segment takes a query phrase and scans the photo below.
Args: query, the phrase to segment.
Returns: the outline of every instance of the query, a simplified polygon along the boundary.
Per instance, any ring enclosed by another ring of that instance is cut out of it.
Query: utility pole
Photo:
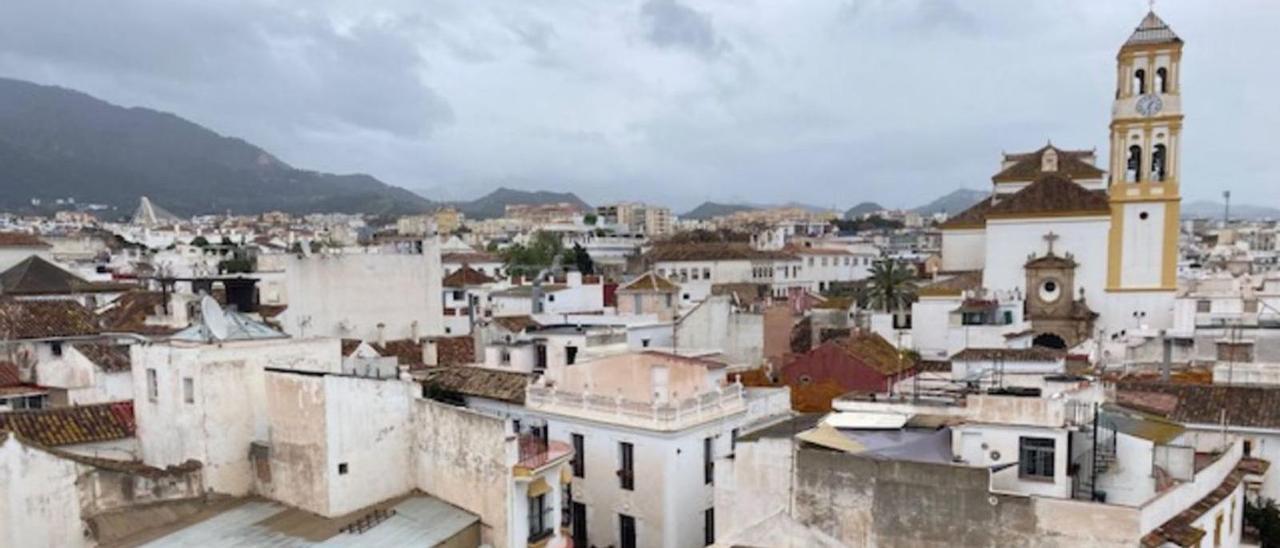
[[[1229,222],[1230,202],[1231,192],[1228,190],[1223,192],[1224,204],[1224,216],[1223,229],[1227,228]]]

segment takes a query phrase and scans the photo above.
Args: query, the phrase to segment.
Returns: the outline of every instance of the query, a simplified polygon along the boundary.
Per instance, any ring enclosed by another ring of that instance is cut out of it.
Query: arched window
[[[1145,71],[1142,69],[1135,70],[1132,89],[1138,96],[1146,93]]]
[[[1153,149],[1151,168],[1151,176],[1153,181],[1164,181],[1166,170],[1166,147],[1162,144],[1156,144]]]
[[[1167,69],[1163,67],[1157,69],[1156,74],[1155,89],[1157,93],[1168,93],[1167,84]]]
[[[1138,182],[1140,177],[1141,157],[1141,149],[1139,145],[1134,145],[1129,148],[1129,154],[1126,167],[1126,171],[1125,182]]]

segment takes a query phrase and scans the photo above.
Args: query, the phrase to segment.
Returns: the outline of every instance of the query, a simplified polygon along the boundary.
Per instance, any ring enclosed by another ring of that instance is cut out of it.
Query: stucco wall
[[[762,315],[734,312],[728,296],[715,296],[708,298],[678,321],[676,328],[675,345],[679,348],[720,349],[733,364],[755,365],[760,363],[764,354],[764,323]]]
[[[26,446],[7,434],[0,443],[0,546],[23,547],[69,547],[86,546],[76,485],[77,472],[75,463]]]
[[[978,270],[983,268],[986,255],[986,241],[984,229],[979,228],[975,229],[961,229],[945,230],[941,231],[942,251],[942,271],[953,271]]]
[[[328,501],[330,515],[340,515],[408,492],[413,486],[410,452],[414,430],[410,392],[417,384],[394,381],[331,375],[324,377],[326,394],[325,421],[328,444],[327,469],[329,486]],[[347,464],[347,474],[338,474],[338,468],[341,463]],[[422,429],[432,429],[433,425],[427,425]]]
[[[270,425],[270,437],[269,478],[258,477],[256,484],[259,494],[322,515],[329,515],[327,455],[326,423],[324,382],[322,377],[270,372],[266,374],[267,418]]]
[[[784,438],[762,438],[754,441],[738,443],[732,459],[724,459],[717,465],[715,495],[716,539],[723,539],[731,532],[749,526],[762,518],[787,509],[792,481],[792,439]]]
[[[483,525],[482,540],[498,548],[507,548],[510,527],[524,525],[511,523],[507,513],[512,495],[509,491],[516,455],[514,438],[509,440],[507,421],[430,400],[413,400],[413,425],[418,434],[414,442],[412,463],[416,486],[422,490],[479,516]]]
[[[378,323],[385,324],[383,334],[387,340],[443,335],[442,275],[438,245],[427,244],[422,254],[357,254],[292,257],[285,263],[287,292],[289,296],[288,308],[280,317],[285,331],[295,336],[326,336],[375,340],[379,337]]]

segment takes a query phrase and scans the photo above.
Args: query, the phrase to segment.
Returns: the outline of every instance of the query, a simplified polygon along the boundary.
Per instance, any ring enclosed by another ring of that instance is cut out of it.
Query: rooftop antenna
[[[201,309],[202,321],[210,333],[211,337],[216,340],[225,340],[228,335],[228,321],[223,310],[214,298],[206,295],[201,300]]]

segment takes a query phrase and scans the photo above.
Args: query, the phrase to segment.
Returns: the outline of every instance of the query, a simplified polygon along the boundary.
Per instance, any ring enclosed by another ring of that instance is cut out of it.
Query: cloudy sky
[[[535,2],[471,0],[218,0],[5,0],[0,3],[0,75],[74,88],[118,104],[162,109],[260,145],[295,166],[334,172],[366,172],[437,199],[471,198],[500,185],[575,191],[590,202],[631,199],[665,202],[682,210],[701,201],[803,202],[843,208],[868,199],[892,206],[916,205],[958,187],[987,188],[1001,152],[1036,149],[1049,139],[1061,146],[1105,150],[1116,50],[1146,11],[1146,0],[539,0]],[[1229,187],[1241,201],[1280,207],[1280,167],[1275,150],[1280,107],[1277,101],[1280,3],[1273,0],[1161,0],[1156,9],[1184,39],[1184,196],[1210,199]]]

